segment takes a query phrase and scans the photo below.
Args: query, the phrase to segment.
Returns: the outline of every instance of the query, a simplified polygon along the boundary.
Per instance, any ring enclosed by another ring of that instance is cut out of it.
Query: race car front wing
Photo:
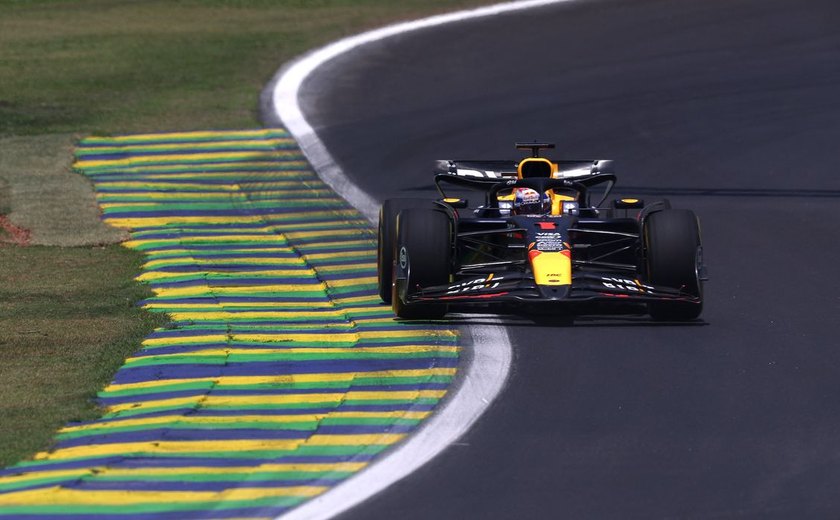
[[[609,273],[586,273],[574,273],[571,285],[537,285],[533,278],[523,273],[505,273],[497,276],[493,274],[463,281],[451,285],[419,288],[408,296],[407,303],[450,303],[459,305],[505,303],[519,303],[524,304],[545,302],[566,303],[587,302],[643,303],[654,301],[679,301],[697,303],[701,301],[699,297],[680,289],[649,285],[638,280]]]

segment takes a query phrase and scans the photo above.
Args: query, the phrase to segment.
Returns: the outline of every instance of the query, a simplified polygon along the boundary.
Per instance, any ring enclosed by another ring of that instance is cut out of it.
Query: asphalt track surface
[[[430,161],[437,158],[517,158],[514,140],[549,139],[559,143],[556,157],[617,159],[622,190],[649,198],[667,196],[675,207],[693,208],[701,218],[709,275],[703,321],[687,325],[656,325],[644,317],[576,319],[572,325],[535,323],[528,319],[506,318],[515,351],[513,374],[500,398],[465,437],[415,474],[346,514],[345,518],[836,518],[840,516],[840,347],[837,340],[840,183],[840,5],[832,0],[593,1],[580,1],[415,33],[373,44],[323,66],[304,85],[303,111],[347,175],[376,198],[432,195]]]

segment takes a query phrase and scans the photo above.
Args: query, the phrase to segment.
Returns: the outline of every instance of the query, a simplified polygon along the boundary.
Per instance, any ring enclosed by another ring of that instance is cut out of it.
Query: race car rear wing
[[[459,177],[465,177],[483,179],[494,179],[517,178],[518,161],[498,160],[439,160],[435,162],[434,174],[447,174]],[[614,160],[569,160],[555,161],[559,168],[554,178],[569,178],[580,177],[605,173],[614,173]]]

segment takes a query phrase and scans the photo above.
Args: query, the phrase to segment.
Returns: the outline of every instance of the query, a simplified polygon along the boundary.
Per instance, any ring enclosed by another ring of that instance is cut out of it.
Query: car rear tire
[[[389,305],[392,301],[392,291],[394,256],[396,233],[396,224],[397,218],[401,211],[411,208],[431,207],[432,203],[426,199],[404,198],[387,199],[380,208],[378,230],[377,265],[379,295],[383,302]]]
[[[666,209],[652,214],[645,219],[644,236],[646,250],[647,278],[652,285],[680,289],[700,298],[701,302],[665,301],[649,302],[648,311],[652,318],[659,321],[684,321],[696,319],[702,311],[702,287],[699,278],[699,250],[701,243],[698,220],[691,210]]]
[[[450,280],[451,250],[451,227],[450,218],[442,211],[424,208],[410,208],[402,211],[397,220],[397,255],[400,262],[405,262],[406,279],[402,288],[393,283],[392,304],[394,312],[398,317],[406,319],[439,319],[445,315],[447,308],[446,304],[406,303],[401,296],[402,289],[407,296],[416,291],[418,287],[423,288],[448,284]]]

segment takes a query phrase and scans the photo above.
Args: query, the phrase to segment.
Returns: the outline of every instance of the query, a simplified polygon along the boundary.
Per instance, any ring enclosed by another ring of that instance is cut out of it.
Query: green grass
[[[101,414],[90,398],[108,382],[126,357],[138,348],[139,342],[153,327],[164,325],[165,315],[144,312],[133,303],[150,294],[145,287],[132,282],[132,277],[139,270],[141,255],[117,245],[103,247],[69,248],[43,247],[0,247],[0,356],[0,415],[3,419],[0,429],[0,467],[12,463],[49,445],[54,431],[68,421],[95,419]]]
[[[483,3],[477,0],[262,0],[246,1],[220,0],[145,0],[141,2],[90,0],[64,1],[31,1],[0,0],[0,135],[23,135],[77,132],[123,133],[165,129],[245,128],[257,125],[257,94],[281,64],[311,48],[359,30],[416,15]]]
[[[0,213],[32,232],[32,242],[53,247],[0,246],[0,353],[0,465],[11,464],[49,446],[54,430],[69,421],[98,417],[92,398],[153,327],[163,323],[163,317],[142,312],[132,304],[146,294],[144,288],[132,282],[142,256],[117,246],[89,247],[118,241],[123,234],[99,224],[89,183],[70,171],[72,144],[83,135],[259,127],[258,95],[279,66],[303,52],[343,36],[399,20],[493,2],[489,0],[5,0],[0,0]]]

